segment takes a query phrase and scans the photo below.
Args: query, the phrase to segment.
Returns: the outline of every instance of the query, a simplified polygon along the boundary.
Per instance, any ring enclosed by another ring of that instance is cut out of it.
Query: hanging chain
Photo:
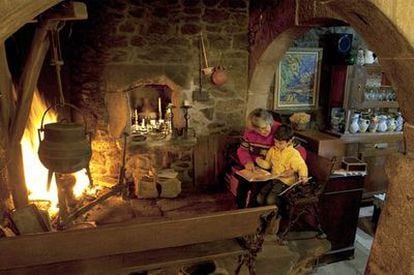
[[[63,28],[64,24],[63,20],[59,26],[59,24],[55,27],[49,31],[49,37],[51,45],[52,54],[51,61],[51,66],[55,66],[58,89],[60,104],[64,105],[65,103],[63,92],[61,76],[61,67],[64,64],[61,52],[60,40],[59,35],[59,31]]]

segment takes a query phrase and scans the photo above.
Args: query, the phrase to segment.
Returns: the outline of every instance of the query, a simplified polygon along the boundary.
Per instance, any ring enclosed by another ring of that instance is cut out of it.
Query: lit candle
[[[189,101],[188,100],[184,100],[184,101],[183,105],[186,106],[190,106]]]
[[[135,124],[138,125],[138,112],[136,108],[135,111]]]
[[[161,97],[158,97],[158,104],[159,118],[160,120],[162,117],[162,112],[161,101]]]

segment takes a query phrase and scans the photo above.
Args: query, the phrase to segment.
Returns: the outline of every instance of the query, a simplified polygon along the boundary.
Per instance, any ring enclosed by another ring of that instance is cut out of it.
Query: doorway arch
[[[247,93],[246,112],[258,107],[263,107],[267,105],[269,90],[275,70],[275,66],[295,39],[311,27],[316,26],[322,26],[332,20],[342,19],[350,24],[363,38],[371,50],[375,52],[383,69],[396,91],[398,101],[406,122],[404,129],[404,135],[406,146],[407,155],[399,154],[388,158],[385,169],[390,182],[387,194],[387,201],[378,226],[366,271],[367,274],[407,273],[414,270],[410,260],[414,255],[410,246],[414,241],[414,235],[410,225],[414,224],[414,216],[411,210],[414,206],[414,174],[413,170],[414,164],[414,111],[414,98],[411,91],[414,86],[414,50],[410,42],[414,37],[405,37],[399,28],[394,25],[397,21],[386,16],[382,10],[388,4],[382,1],[382,7],[374,0],[343,0],[321,1],[296,1],[295,9],[288,10],[290,17],[296,18],[287,24],[286,16],[267,16],[263,13],[274,15],[278,14],[278,10],[256,10],[260,14],[249,18],[271,19],[277,22],[260,22],[262,29],[259,33],[255,32],[252,39],[250,65],[250,80]],[[388,3],[390,9],[394,8],[392,3]],[[280,5],[276,5],[273,9],[280,9]],[[407,3],[398,2],[402,5]]]

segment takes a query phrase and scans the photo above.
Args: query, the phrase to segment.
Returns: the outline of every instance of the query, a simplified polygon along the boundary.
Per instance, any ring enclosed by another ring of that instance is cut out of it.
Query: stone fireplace
[[[174,197],[181,193],[181,188],[188,189],[193,186],[193,147],[196,141],[195,136],[185,137],[175,134],[185,126],[181,107],[184,101],[182,88],[166,77],[162,76],[151,79],[142,79],[134,81],[126,87],[118,84],[115,80],[108,75],[106,83],[105,103],[108,113],[108,132],[112,138],[119,139],[124,132],[128,135],[127,142],[127,160],[126,171],[127,181],[134,182],[135,192],[138,198]],[[140,135],[136,131],[136,126],[143,127],[159,121],[167,121],[171,123],[173,129],[156,140],[151,131]],[[94,159],[98,163],[102,163],[102,159]],[[167,177],[163,178],[159,175],[167,173]],[[137,137],[142,137],[146,140],[136,140]],[[176,106],[172,108],[167,110],[167,106]],[[167,112],[172,111],[172,115]]]
[[[214,165],[217,161],[218,141],[222,135],[241,130],[243,126],[247,85],[246,75],[248,64],[248,0],[191,1],[183,0],[166,1],[116,0],[102,1],[86,0],[87,20],[66,22],[60,30],[62,60],[61,75],[65,100],[81,109],[82,117],[76,111],[72,114],[74,122],[86,119],[88,128],[92,133],[92,159],[90,164],[93,183],[111,186],[116,185],[122,162],[122,132],[130,134],[135,112],[143,114],[143,101],[147,100],[155,109],[156,116],[159,120],[158,109],[162,109],[161,116],[165,118],[166,107],[170,103],[178,108],[172,109],[174,126],[180,131],[186,123],[180,106],[186,101],[190,106],[188,123],[197,139],[184,139],[178,132],[178,138],[164,142],[138,144],[129,140],[126,168],[128,181],[135,183],[135,189],[140,189],[139,181],[148,181],[159,174],[166,175],[177,174],[176,189],[187,190],[204,183],[211,184],[220,170]],[[15,33],[7,42],[11,74],[18,78],[31,45],[32,35],[38,26],[37,22],[27,24]],[[48,105],[57,101],[58,96],[54,68],[49,66],[48,52],[38,80],[39,91],[46,96]],[[223,85],[218,86],[212,83],[210,77],[201,74],[201,69],[206,66],[201,48],[201,36],[204,40],[205,52],[210,67],[220,66],[225,69],[229,80]],[[173,197],[162,190],[162,182],[156,182],[158,196]],[[157,109],[159,97],[161,102]]]
[[[157,98],[161,96],[161,107],[164,116],[168,102],[178,107],[186,100],[192,107],[189,111],[189,125],[199,137],[225,134],[243,129],[247,86],[246,78],[248,59],[247,35],[248,17],[248,1],[243,0],[237,1],[140,1],[116,0],[105,2],[91,0],[87,2],[89,19],[84,22],[78,22],[72,26],[73,36],[64,44],[67,50],[65,57],[70,68],[70,99],[87,114],[93,133],[92,176],[98,181],[108,182],[116,180],[121,162],[121,135],[125,127],[129,130],[136,110],[141,111],[143,98],[149,99],[151,105],[157,109]],[[178,173],[184,189],[185,182],[193,182],[194,145],[165,144],[145,153],[145,148],[139,148],[134,151],[140,160],[128,162],[131,167],[142,167],[141,174],[148,174],[148,171],[173,167]],[[201,35],[204,38],[206,53],[210,66],[224,65],[229,77],[228,81],[222,86],[213,85],[208,76],[199,75],[204,64],[200,47]],[[174,125],[178,128],[184,127],[183,111],[178,108],[174,108]],[[154,167],[148,168],[150,162],[155,163]],[[149,96],[141,96],[147,92]],[[133,179],[132,173],[127,175]]]

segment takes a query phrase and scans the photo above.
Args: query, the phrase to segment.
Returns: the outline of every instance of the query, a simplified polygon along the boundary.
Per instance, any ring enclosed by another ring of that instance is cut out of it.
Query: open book
[[[256,167],[253,171],[251,170],[245,169],[237,171],[236,174],[237,174],[244,178],[248,181],[250,182],[265,181],[269,180],[276,179],[280,176],[276,175],[274,175],[267,171],[263,169],[259,168]]]
[[[296,182],[291,185],[280,193],[279,194],[278,196],[281,196],[288,192],[290,190],[297,186],[297,185],[302,184],[302,181],[300,180]],[[305,180],[308,181],[313,177],[309,177]]]

